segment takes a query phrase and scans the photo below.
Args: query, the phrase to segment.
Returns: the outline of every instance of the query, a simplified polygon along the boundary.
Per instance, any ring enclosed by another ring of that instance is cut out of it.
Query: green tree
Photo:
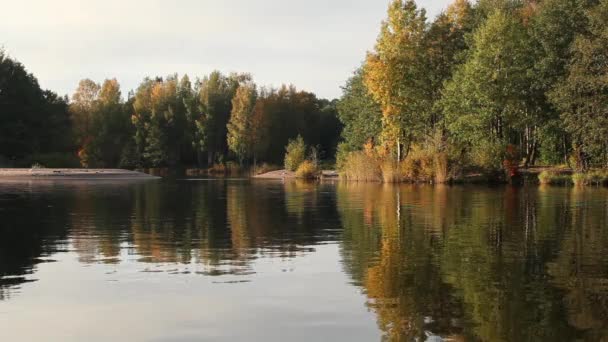
[[[534,105],[529,71],[533,65],[530,38],[520,18],[499,9],[489,17],[483,26],[477,29],[473,36],[473,45],[465,63],[458,67],[451,80],[446,83],[441,102],[446,117],[448,130],[455,141],[472,150],[480,150],[489,157],[479,160],[486,167],[500,167],[504,145],[511,142],[518,142],[519,132],[535,127],[539,122],[539,114]],[[534,143],[529,138],[524,143]]]
[[[4,158],[14,163],[28,163],[35,156],[48,155],[52,153],[61,153],[67,156],[73,147],[71,133],[71,123],[68,109],[67,100],[50,91],[46,91],[41,89],[36,78],[26,70],[22,64],[8,56],[4,50],[0,49],[0,164]]]
[[[377,104],[369,93],[363,81],[363,69],[359,67],[343,88],[343,95],[338,103],[337,108],[338,116],[343,125],[342,133],[341,134],[343,141],[340,146],[340,151],[345,152],[360,150],[367,141],[376,137],[380,134],[382,113],[380,106]]]
[[[284,164],[286,169],[290,171],[295,171],[298,167],[306,158],[306,153],[307,147],[304,140],[299,134],[296,139],[289,140],[288,144],[285,148],[286,154],[285,152]]]
[[[539,127],[540,153],[544,162],[551,163],[559,163],[567,160],[567,156],[570,148],[570,139],[562,124],[558,111],[547,97],[548,92],[554,88],[558,81],[565,77],[573,51],[571,47],[576,35],[585,31],[588,24],[585,9],[589,7],[589,0],[547,0],[540,3],[540,7],[531,22],[531,32],[535,48],[536,58],[534,69],[534,87],[543,95],[539,100],[539,104],[545,114],[545,120],[543,125]]]
[[[136,130],[135,138],[139,153],[141,153],[145,163],[151,166],[173,166],[179,163],[185,143],[183,138],[187,132],[188,116],[184,101],[180,96],[181,91],[178,82],[178,75],[170,75],[165,81],[159,78],[155,80],[145,79],[138,89],[133,106],[134,113],[132,120]]]
[[[195,120],[196,129],[195,134],[194,145],[197,151],[206,151],[208,156],[207,161],[209,165],[213,163],[217,157],[224,156],[227,151],[227,127],[232,109],[232,99],[238,87],[241,82],[250,81],[251,77],[246,74],[233,74],[228,77],[224,76],[218,71],[214,71],[207,77],[200,81],[199,88],[200,114]]]
[[[567,77],[557,84],[556,88],[550,93],[550,98],[560,111],[565,129],[571,136],[574,144],[579,147],[580,159],[584,161],[584,168],[588,162],[602,164],[608,167],[608,91],[606,86],[608,77],[608,1],[603,0],[589,12],[589,24],[587,33],[579,34],[574,41],[572,58],[567,70]]]

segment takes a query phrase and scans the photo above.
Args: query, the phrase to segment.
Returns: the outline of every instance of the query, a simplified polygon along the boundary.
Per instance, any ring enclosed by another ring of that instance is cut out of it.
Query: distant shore
[[[88,169],[66,168],[0,168],[0,180],[5,179],[47,179],[51,178],[70,179],[159,179],[159,177],[140,172],[121,169]]]

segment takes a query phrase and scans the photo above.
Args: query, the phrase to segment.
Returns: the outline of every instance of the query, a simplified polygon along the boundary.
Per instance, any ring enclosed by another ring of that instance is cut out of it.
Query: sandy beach
[[[69,168],[65,169],[37,168],[30,169],[24,168],[2,168],[0,171],[0,179],[47,179],[51,178],[72,179],[159,179],[160,177],[153,176],[145,173],[121,169],[79,169]]]

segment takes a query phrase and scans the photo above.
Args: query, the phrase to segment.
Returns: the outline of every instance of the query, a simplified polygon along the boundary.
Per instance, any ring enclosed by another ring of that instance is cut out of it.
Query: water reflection
[[[361,289],[356,305],[365,305],[375,316],[377,329],[387,341],[430,340],[434,339],[501,341],[547,340],[604,340],[608,339],[608,193],[607,189],[543,187],[537,188],[496,187],[400,186],[360,183],[251,182],[246,180],[204,180],[192,181],[115,183],[82,181],[60,182],[0,182],[0,304],[28,294],[28,282],[45,281],[36,270],[49,262],[66,263],[63,256],[74,254],[81,265],[132,266],[137,272],[164,274],[165,287],[179,277],[213,278],[217,286],[250,286],[257,281],[296,289],[298,283],[281,284],[281,272],[292,271],[282,263],[278,276],[271,271],[274,260],[324,260],[310,264],[311,269],[325,269],[334,257],[340,264],[350,283],[326,285],[327,298],[317,291],[320,298],[331,303],[331,294]],[[324,259],[312,259],[324,245],[339,247],[333,256],[323,251]],[[340,270],[313,275],[321,283]],[[68,281],[78,281],[80,270],[71,268]],[[334,306],[335,313],[347,317],[349,308]],[[289,300],[301,300],[297,292]],[[117,273],[114,280],[124,280]],[[276,298],[268,294],[270,303]]]
[[[1,296],[7,296],[7,289],[15,289],[44,257],[60,251],[72,251],[78,254],[78,262],[116,264],[133,255],[137,256],[137,262],[154,264],[156,271],[175,271],[175,264],[181,264],[185,272],[207,275],[249,274],[251,261],[261,257],[289,258],[314,251],[314,245],[338,240],[339,232],[339,221],[335,213],[334,197],[329,193],[322,197],[317,194],[322,188],[306,183],[262,183],[252,187],[247,180],[213,180],[198,184],[179,182],[152,183],[146,182],[127,183],[107,181],[102,184],[88,181],[49,182],[40,181],[0,183],[1,217],[0,282]],[[143,266],[143,271],[149,272],[150,267]],[[332,210],[319,209],[316,204]]]
[[[390,341],[425,339],[437,335],[454,340],[514,341],[537,340],[606,340],[608,279],[607,268],[607,206],[605,189],[535,188],[497,188],[388,186],[348,183],[337,186],[337,206],[344,224],[344,260],[355,284],[365,287],[368,306],[377,314],[379,326]]]

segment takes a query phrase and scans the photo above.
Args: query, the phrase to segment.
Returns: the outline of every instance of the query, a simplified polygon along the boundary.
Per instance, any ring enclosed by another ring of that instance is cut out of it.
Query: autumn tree
[[[243,161],[252,156],[254,140],[252,134],[257,133],[253,129],[253,111],[257,96],[256,86],[251,82],[240,84],[232,100],[232,107],[230,119],[227,125],[227,143],[230,150],[238,157],[240,164],[243,164]]]
[[[423,130],[420,126],[419,114],[425,111],[424,102],[418,100],[428,92],[428,84],[425,80],[424,71],[420,66],[425,64],[423,45],[426,29],[426,17],[424,9],[419,10],[413,0],[393,0],[389,6],[387,19],[383,22],[379,36],[373,52],[368,53],[364,69],[365,84],[375,100],[381,105],[383,114],[382,125],[382,141],[389,150],[396,151],[397,159],[401,158],[401,147],[415,139]]]
[[[77,140],[77,146],[82,147],[90,138],[93,118],[92,118],[101,88],[99,84],[90,79],[82,79],[79,83],[71,99],[70,108],[71,115],[75,136]]]

